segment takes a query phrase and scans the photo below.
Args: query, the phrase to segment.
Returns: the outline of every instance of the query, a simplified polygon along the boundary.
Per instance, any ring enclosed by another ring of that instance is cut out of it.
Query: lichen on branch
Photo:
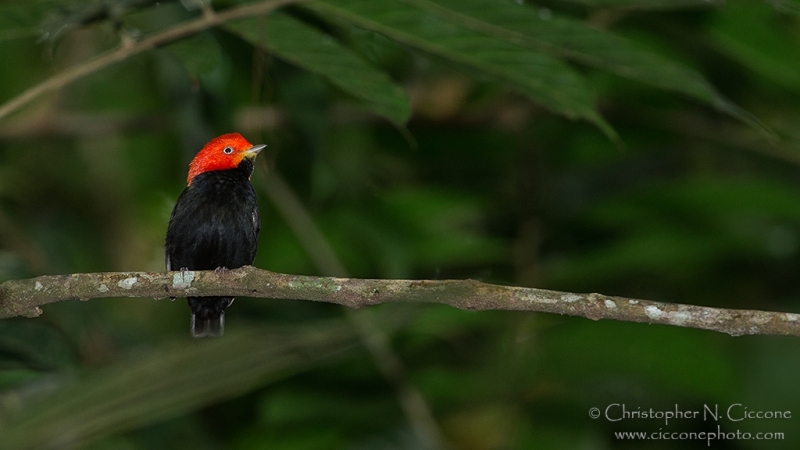
[[[30,279],[5,281],[0,286],[0,318],[20,316],[35,317],[42,313],[41,306],[65,300],[86,300],[100,298],[132,297],[161,299],[173,297],[230,295],[244,297],[305,300],[333,303],[355,308],[389,302],[437,303],[468,310],[509,310],[553,313],[584,317],[595,320],[609,319],[712,330],[736,336],[751,334],[800,336],[800,314],[754,310],[737,310],[624,298],[594,293],[588,294],[571,293],[532,288],[495,285],[472,280],[409,280],[320,277],[282,274],[247,266],[236,270],[210,271],[84,273],[67,275],[48,275]]]

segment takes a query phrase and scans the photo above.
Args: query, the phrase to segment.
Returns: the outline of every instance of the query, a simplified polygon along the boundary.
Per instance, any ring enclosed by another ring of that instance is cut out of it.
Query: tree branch
[[[122,44],[117,48],[85,62],[71,67],[26,90],[15,97],[0,105],[0,119],[10,114],[26,104],[47,92],[59,89],[87,75],[143,52],[197,33],[206,29],[215,27],[230,21],[247,17],[268,13],[283,6],[301,1],[302,0],[265,0],[260,2],[250,3],[240,7],[228,9],[215,14],[205,14],[200,18],[183,23],[153,35],[131,44]]]
[[[554,313],[585,317],[593,320],[610,319],[712,330],[733,335],[785,335],[800,336],[800,314],[751,310],[738,310],[630,299],[594,293],[588,294],[567,293],[542,289],[494,285],[471,280],[385,280],[303,276],[276,273],[248,266],[231,271],[137,272],[94,273],[43,276],[24,280],[9,280],[0,284],[0,318],[19,316],[36,317],[42,313],[40,306],[60,301],[121,297],[147,297],[158,299],[171,297],[231,295],[264,298],[307,300],[334,303],[354,308],[389,302],[439,303],[467,310],[510,310]]]

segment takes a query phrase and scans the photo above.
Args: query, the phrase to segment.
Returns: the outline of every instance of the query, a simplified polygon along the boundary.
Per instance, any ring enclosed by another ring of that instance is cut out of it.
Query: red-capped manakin
[[[252,264],[256,255],[260,225],[256,194],[250,182],[255,158],[266,145],[252,145],[238,133],[230,133],[219,136],[207,143],[190,163],[186,187],[178,198],[170,218],[165,241],[166,270],[208,270],[233,269]],[[234,297],[188,297],[188,303],[191,309],[191,334],[195,337],[218,336],[223,335],[225,310],[233,301]]]

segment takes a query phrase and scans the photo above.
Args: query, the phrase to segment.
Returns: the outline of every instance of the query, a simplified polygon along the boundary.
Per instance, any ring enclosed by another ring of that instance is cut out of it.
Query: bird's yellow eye
[[[230,147],[228,146],[224,148],[223,151],[226,154],[231,154],[233,153],[233,149]]]

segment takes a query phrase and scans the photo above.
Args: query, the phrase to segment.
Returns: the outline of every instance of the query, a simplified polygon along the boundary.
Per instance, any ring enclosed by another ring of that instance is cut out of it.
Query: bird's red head
[[[191,184],[194,177],[203,173],[211,171],[232,169],[237,167],[245,158],[254,158],[266,145],[258,145],[254,146],[238,133],[228,133],[215,138],[208,142],[198,153],[189,165],[189,170],[187,180],[187,184]]]

